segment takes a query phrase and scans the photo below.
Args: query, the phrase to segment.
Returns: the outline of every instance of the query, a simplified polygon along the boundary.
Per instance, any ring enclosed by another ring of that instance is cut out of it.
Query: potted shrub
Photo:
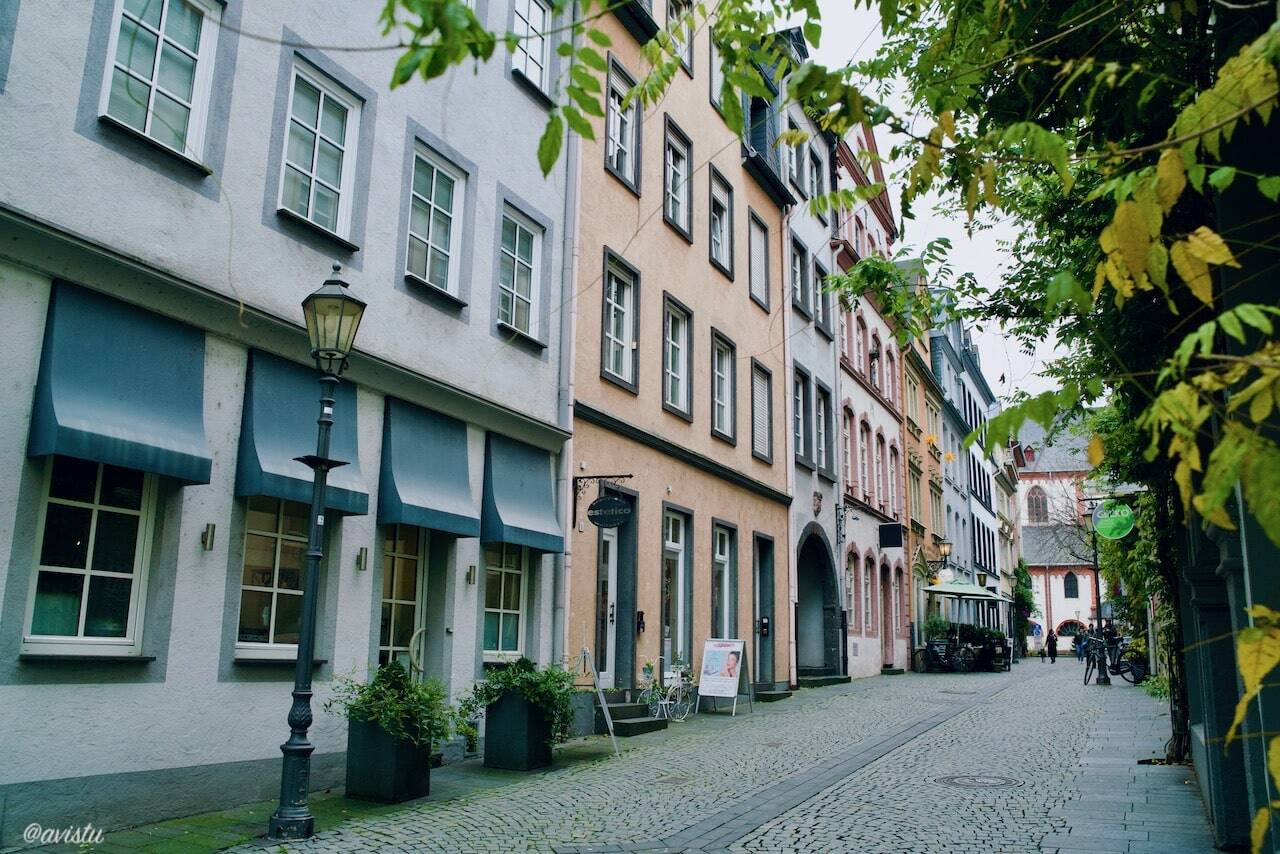
[[[437,680],[414,681],[401,664],[393,661],[378,668],[371,682],[361,682],[349,677],[340,677],[336,682],[333,696],[325,704],[325,711],[339,710],[349,721],[346,767],[346,794],[350,797],[387,803],[393,803],[428,796],[430,759],[433,742],[449,737],[452,726],[452,712],[445,699],[445,690]]]
[[[947,637],[951,625],[947,619],[938,613],[933,613],[928,616],[924,623],[924,633],[927,640]]]
[[[485,721],[484,764],[489,767],[513,770],[530,770],[551,765],[553,745],[567,740],[572,724],[573,673],[552,665],[540,671],[528,658],[521,658],[511,663],[488,668],[484,678],[459,700],[459,730],[470,742],[476,738],[476,722],[483,711]]]

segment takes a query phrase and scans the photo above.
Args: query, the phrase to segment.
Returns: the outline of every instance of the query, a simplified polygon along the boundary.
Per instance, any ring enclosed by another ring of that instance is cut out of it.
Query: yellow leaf
[[[1212,305],[1213,297],[1213,288],[1207,265],[1201,258],[1192,253],[1188,241],[1182,240],[1173,244],[1170,250],[1170,256],[1175,269],[1194,295],[1207,305]]]
[[[1195,256],[1208,264],[1223,265],[1239,268],[1240,264],[1235,260],[1230,250],[1220,236],[1205,226],[1200,226],[1187,236],[1188,249]]]
[[[1095,271],[1095,278],[1092,290],[1092,298],[1096,303],[1106,279],[1106,269],[1105,262],[1099,262]]]
[[[1251,400],[1249,414],[1251,420],[1256,424],[1261,425],[1267,418],[1270,413],[1273,406],[1273,402],[1272,393],[1270,388],[1265,388]]]
[[[999,198],[996,192],[995,185],[995,166],[994,161],[989,160],[984,162],[982,169],[982,180],[985,200],[994,207],[999,206]]]
[[[1280,788],[1280,735],[1270,741],[1267,752],[1268,768],[1273,779],[1275,788]]]
[[[939,117],[939,123],[946,137],[955,140],[955,126],[954,115],[952,111],[944,111]]]
[[[1237,736],[1237,732],[1247,713],[1249,704],[1258,693],[1265,678],[1280,662],[1280,627],[1273,625],[1262,627],[1255,625],[1242,630],[1237,639],[1237,665],[1244,687],[1235,709],[1232,723],[1226,735],[1224,750]]]
[[[1209,511],[1204,510],[1204,496],[1198,495],[1193,500],[1195,507],[1206,521],[1224,530],[1235,531],[1236,526],[1229,513],[1221,506],[1216,507]]]
[[[1103,461],[1105,455],[1104,444],[1101,436],[1095,434],[1090,441],[1087,452],[1090,465],[1096,467]]]
[[[1151,234],[1149,230],[1147,216],[1138,203],[1128,199],[1117,207],[1112,224],[1113,231],[1112,238],[1130,276],[1135,278],[1141,272],[1145,270],[1148,247],[1151,241]]]
[[[979,185],[979,179],[977,175],[971,177],[965,193],[965,203],[968,220],[972,220],[974,210],[976,206],[977,196]]]
[[[1189,510],[1191,498],[1193,491],[1191,482],[1192,472],[1191,467],[1184,458],[1176,465],[1174,475],[1176,485],[1178,486],[1183,505],[1184,511]]]
[[[1156,193],[1163,211],[1168,214],[1182,193],[1186,185],[1185,167],[1181,153],[1171,147],[1163,152],[1158,162],[1156,172]]]
[[[1251,848],[1252,854],[1263,854],[1263,848],[1270,825],[1270,808],[1265,806],[1260,808],[1253,818],[1251,829]]]
[[[1164,293],[1168,295],[1167,270],[1169,259],[1168,251],[1160,240],[1156,240],[1151,243],[1148,252],[1146,262],[1146,270],[1149,280],[1160,288]]]

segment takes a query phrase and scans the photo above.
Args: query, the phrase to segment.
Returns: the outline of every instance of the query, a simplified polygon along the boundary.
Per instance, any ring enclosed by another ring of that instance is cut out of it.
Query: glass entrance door
[[[601,687],[607,689],[614,688],[616,649],[617,596],[617,528],[606,528],[601,530],[597,584],[596,666]]]
[[[683,654],[687,629],[686,623],[684,587],[685,583],[685,518],[679,514],[668,512],[664,518],[664,538],[662,592],[662,647],[663,669],[670,669],[675,657]]]

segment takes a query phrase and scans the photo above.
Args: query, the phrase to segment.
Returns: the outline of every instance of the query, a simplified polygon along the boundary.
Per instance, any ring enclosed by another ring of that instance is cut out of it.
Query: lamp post
[[[938,551],[941,558],[942,567],[942,571],[947,570],[949,557],[952,552],[952,543],[944,537],[938,541]]]
[[[320,374],[320,407],[316,454],[295,458],[313,470],[313,480],[300,633],[289,717],[290,737],[281,747],[283,758],[279,805],[269,821],[268,838],[274,841],[305,839],[314,835],[314,818],[308,807],[310,757],[315,748],[307,736],[313,718],[311,706],[319,566],[321,560],[327,472],[347,463],[328,458],[336,388],[345,368],[366,304],[349,293],[347,284],[338,277],[341,269],[335,262],[331,277],[302,302],[313,359]]]

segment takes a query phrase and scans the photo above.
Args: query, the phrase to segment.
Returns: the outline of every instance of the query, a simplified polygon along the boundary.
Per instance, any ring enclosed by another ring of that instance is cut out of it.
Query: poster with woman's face
[[[708,639],[705,643],[699,682],[699,693],[703,696],[708,696],[732,698],[738,696],[741,677],[744,672],[743,658],[744,640],[733,640]]]

